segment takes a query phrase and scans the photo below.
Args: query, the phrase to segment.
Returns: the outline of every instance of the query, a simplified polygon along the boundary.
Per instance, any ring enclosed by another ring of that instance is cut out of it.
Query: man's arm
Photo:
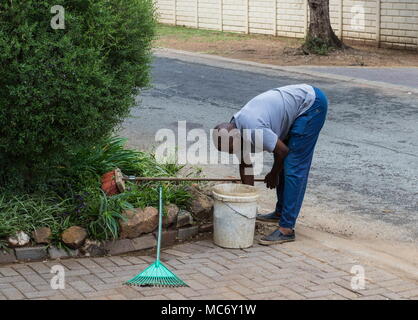
[[[264,181],[267,185],[268,188],[273,189],[277,186],[278,182],[278,179],[279,175],[283,168],[283,162],[287,155],[289,151],[289,148],[279,139],[278,138],[275,148],[273,152],[274,156],[274,163],[272,168],[269,174],[267,174]]]
[[[253,171],[252,164],[246,164],[242,158],[239,168],[240,174],[240,175],[242,183],[245,184],[249,185],[254,186],[254,176]]]

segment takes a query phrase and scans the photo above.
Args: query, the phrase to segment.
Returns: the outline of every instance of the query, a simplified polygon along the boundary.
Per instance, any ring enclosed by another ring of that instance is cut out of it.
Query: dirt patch
[[[277,65],[295,66],[306,65],[333,66],[362,66],[385,67],[418,66],[418,55],[417,51],[413,51],[377,48],[368,46],[352,45],[350,49],[331,52],[327,56],[309,55],[305,55],[301,51],[293,49],[299,48],[303,40],[260,35],[250,35],[223,33],[214,31],[207,31],[203,30],[195,31],[189,28],[171,27],[164,26],[160,31],[158,40],[154,43],[158,47],[163,47],[195,52],[211,54],[227,57]]]

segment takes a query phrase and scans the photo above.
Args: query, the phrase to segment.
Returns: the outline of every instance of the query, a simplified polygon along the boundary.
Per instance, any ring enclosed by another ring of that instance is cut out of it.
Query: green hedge
[[[92,147],[110,134],[129,112],[134,103],[134,96],[148,84],[151,54],[151,43],[154,36],[155,16],[153,0],[1,0],[0,8],[0,185],[22,182],[23,187],[28,187],[34,182],[46,181],[56,168],[66,163],[78,148]],[[62,5],[65,10],[65,29],[53,29],[50,24],[54,14],[50,12],[53,5]]]

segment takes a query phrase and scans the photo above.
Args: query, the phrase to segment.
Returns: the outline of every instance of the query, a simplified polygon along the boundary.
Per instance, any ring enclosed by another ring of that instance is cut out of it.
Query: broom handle
[[[158,231],[157,250],[157,257],[156,266],[159,266],[160,262],[160,250],[161,246],[162,230],[162,221],[163,201],[162,186],[159,186],[159,220]]]
[[[145,181],[179,181],[177,182],[186,181],[217,181],[221,182],[226,181],[236,182],[237,181],[241,181],[241,179],[239,178],[192,178],[170,177],[128,177],[130,176],[123,178],[123,180],[128,181],[138,181],[136,182]],[[265,178],[254,178],[254,181],[259,182],[263,182]]]

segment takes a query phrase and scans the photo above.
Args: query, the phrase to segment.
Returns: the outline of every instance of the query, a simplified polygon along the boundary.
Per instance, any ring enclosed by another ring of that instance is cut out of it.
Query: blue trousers
[[[276,189],[278,200],[276,206],[276,213],[282,214],[278,225],[284,228],[294,228],[298,216],[300,211],[305,193],[314,150],[319,134],[324,124],[326,117],[328,105],[327,97],[321,90],[314,88],[316,95],[315,103],[305,112],[295,120],[289,131],[286,143],[289,149],[289,153],[284,160],[284,167],[279,178],[279,183]]]

